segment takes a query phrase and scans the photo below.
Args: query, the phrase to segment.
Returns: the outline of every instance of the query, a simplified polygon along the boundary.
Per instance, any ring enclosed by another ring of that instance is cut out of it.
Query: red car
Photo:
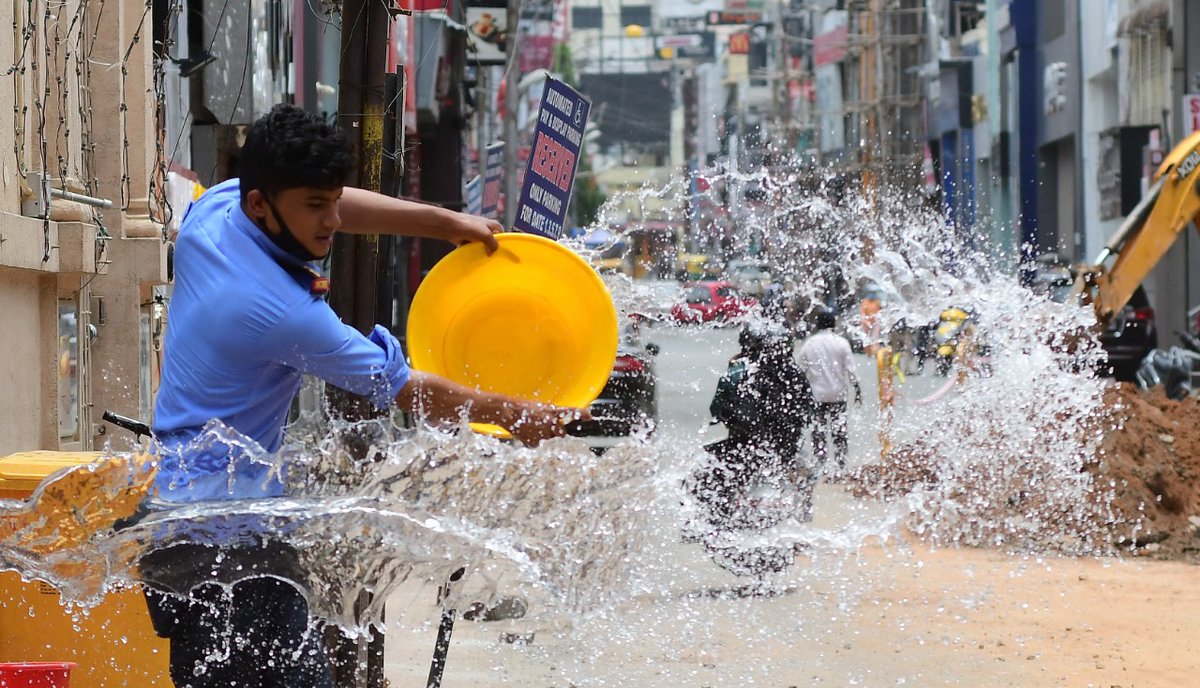
[[[674,320],[681,323],[697,323],[733,320],[743,315],[757,304],[757,299],[739,293],[731,283],[719,281],[693,282],[685,285],[683,302],[675,305],[670,312]]]

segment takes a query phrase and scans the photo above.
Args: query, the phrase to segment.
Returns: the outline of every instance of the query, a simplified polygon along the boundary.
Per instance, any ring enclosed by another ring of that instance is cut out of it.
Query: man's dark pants
[[[834,457],[839,470],[844,469],[848,452],[847,415],[847,404],[843,402],[822,403],[818,402],[814,404],[812,437],[813,445],[813,453],[817,463],[818,472],[823,471],[828,458],[827,454],[826,435],[831,435],[834,446]]]
[[[176,688],[333,688],[330,666],[325,655],[320,631],[310,622],[306,598],[291,584],[269,575],[240,580],[231,586],[207,582],[193,588],[189,597],[165,593],[146,586],[145,594],[152,623],[157,634],[170,640],[170,676]],[[172,553],[167,549],[147,556]]]

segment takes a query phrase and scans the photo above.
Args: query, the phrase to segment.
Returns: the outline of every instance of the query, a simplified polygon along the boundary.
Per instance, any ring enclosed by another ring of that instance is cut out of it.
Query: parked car
[[[755,260],[738,259],[729,262],[725,270],[725,278],[743,293],[756,297],[761,297],[767,287],[772,281],[772,275],[769,267],[766,262]]]
[[[684,286],[684,301],[675,305],[671,310],[672,319],[681,323],[699,323],[715,321],[731,321],[743,315],[757,304],[757,299],[743,295],[729,282],[717,281],[694,282]]]
[[[1158,347],[1158,337],[1154,311],[1144,288],[1139,284],[1124,308],[1114,317],[1100,337],[1100,342],[1107,355],[1107,361],[1099,370],[1100,374],[1124,381],[1134,381],[1138,369],[1145,356]],[[1074,273],[1064,260],[1052,254],[1039,257],[1032,288],[1047,294],[1053,301],[1064,302],[1071,297]]]
[[[1128,304],[1114,317],[1099,339],[1109,359],[1100,373],[1125,381],[1133,381],[1140,364],[1147,354],[1158,348],[1158,337],[1154,310],[1143,287],[1139,285],[1131,297]]]
[[[673,280],[631,280],[630,285],[630,299],[629,306],[630,310],[646,317],[653,323],[666,321],[670,316],[670,312],[673,306],[681,301],[684,288],[681,284]]]
[[[659,351],[658,345],[646,341],[643,335],[643,319],[634,315],[622,325],[617,354],[611,374],[599,396],[589,408],[593,420],[571,424],[570,434],[578,436],[607,436],[628,435],[638,426],[646,422],[655,423],[658,415],[654,358]]]

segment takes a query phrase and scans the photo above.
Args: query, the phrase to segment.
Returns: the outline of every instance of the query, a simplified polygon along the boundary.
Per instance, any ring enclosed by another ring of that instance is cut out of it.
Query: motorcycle
[[[1147,390],[1162,384],[1167,397],[1174,400],[1181,400],[1194,394],[1194,379],[1200,368],[1200,337],[1193,333],[1176,331],[1184,347],[1174,346],[1167,350],[1152,350],[1144,358],[1135,375],[1135,380],[1140,389]]]
[[[691,490],[701,511],[694,539],[702,542],[716,563],[736,575],[760,576],[785,569],[794,560],[794,545],[770,540],[765,533],[791,517],[803,521],[811,518],[812,474],[795,464],[811,397],[807,381],[792,359],[790,334],[778,323],[748,323],[738,337],[741,349],[718,384],[710,409],[716,422],[724,423],[729,431],[729,438],[706,446],[707,461],[693,477]]]
[[[947,375],[952,367],[954,358],[958,350],[959,342],[967,327],[969,320],[969,314],[963,309],[954,307],[943,310],[940,314],[933,336],[934,351],[937,372],[941,375]]]
[[[941,312],[933,334],[934,355],[938,374],[943,376],[948,375],[956,359],[966,344],[967,340],[974,332],[975,327],[973,319],[970,313],[964,309],[956,307],[951,307]]]

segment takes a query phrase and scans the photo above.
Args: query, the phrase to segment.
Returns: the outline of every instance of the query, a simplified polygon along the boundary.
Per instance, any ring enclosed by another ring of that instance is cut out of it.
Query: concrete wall
[[[54,322],[45,322],[55,306],[55,278],[51,276],[30,271],[0,270],[0,349],[6,353],[0,357],[0,389],[6,390],[0,397],[0,456],[22,450],[49,445],[56,441],[57,414],[54,409],[57,390],[53,353],[55,349]]]
[[[1179,344],[1175,331],[1187,331],[1186,314],[1189,307],[1189,293],[1195,280],[1189,260],[1189,244],[1193,243],[1191,237],[1185,236],[1178,239],[1146,281],[1145,285],[1156,311],[1156,321],[1159,328],[1159,344],[1162,349]],[[1169,103],[1162,105],[1167,114],[1167,135],[1172,146],[1182,140],[1180,105],[1184,94],[1191,92],[1193,76],[1200,68],[1196,45],[1197,34],[1188,32],[1199,27],[1193,16],[1200,12],[1193,0],[1171,0],[1169,23],[1171,35],[1170,63],[1172,75],[1168,92]],[[1184,234],[1189,234],[1194,230],[1185,227]]]
[[[1119,99],[1116,63],[1113,58],[1113,49],[1116,44],[1115,33],[1110,33],[1110,26],[1117,21],[1107,13],[1117,11],[1116,3],[1106,3],[1080,15],[1080,39],[1082,44],[1083,68],[1083,177],[1085,235],[1084,240],[1084,259],[1093,260],[1122,221],[1118,218],[1101,220],[1101,203],[1098,180],[1103,162],[1100,155],[1100,134],[1119,125]]]

